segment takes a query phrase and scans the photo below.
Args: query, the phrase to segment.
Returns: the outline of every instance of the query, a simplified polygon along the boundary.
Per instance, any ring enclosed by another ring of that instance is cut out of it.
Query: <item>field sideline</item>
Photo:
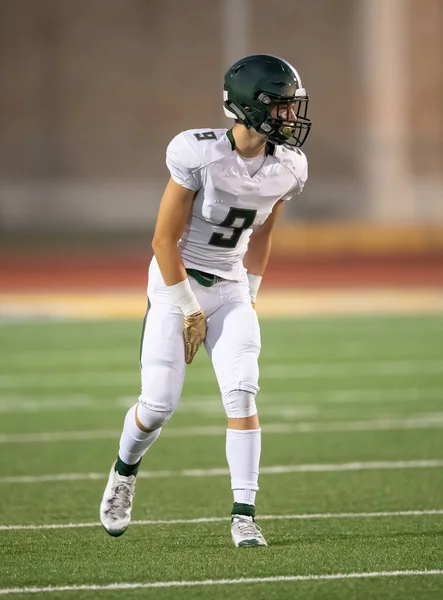
[[[443,288],[430,286],[413,288],[388,288],[322,289],[265,289],[260,292],[257,304],[257,311],[261,317],[284,317],[326,315],[381,314],[404,314],[443,313]],[[0,319],[59,318],[136,318],[143,317],[146,307],[146,299],[142,291],[108,291],[91,292],[18,292],[0,293]]]
[[[443,441],[443,316],[438,310],[439,290],[421,290],[438,301],[429,314],[393,314],[343,316],[338,314],[271,319],[262,317],[261,390],[257,396],[263,434],[263,447],[257,520],[269,541],[269,548],[234,549],[229,535],[231,495],[224,451],[225,418],[209,360],[201,350],[189,369],[179,410],[142,463],[131,527],[125,535],[115,540],[105,534],[98,521],[98,508],[110,463],[114,459],[124,413],[139,394],[138,350],[144,306],[133,305],[131,318],[106,320],[107,311],[67,319],[64,312],[7,313],[2,296],[0,331],[0,596],[15,598],[154,600],[207,599],[287,600],[300,597],[318,600],[439,599],[443,597]]]

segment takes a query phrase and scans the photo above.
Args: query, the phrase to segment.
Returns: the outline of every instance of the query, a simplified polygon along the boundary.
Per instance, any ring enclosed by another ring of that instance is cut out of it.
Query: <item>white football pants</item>
[[[229,394],[236,391],[248,392],[253,401],[258,389],[258,360],[260,349],[260,333],[257,315],[251,304],[246,274],[243,282],[223,281],[208,288],[201,285],[189,276],[191,286],[207,318],[207,335],[204,345],[213,365],[224,403]],[[169,417],[178,405],[182,390],[186,368],[184,356],[183,327],[183,314],[173,303],[154,256],[149,269],[148,294],[150,305],[146,318],[141,348],[141,364],[142,390],[139,400],[148,410],[164,414]]]

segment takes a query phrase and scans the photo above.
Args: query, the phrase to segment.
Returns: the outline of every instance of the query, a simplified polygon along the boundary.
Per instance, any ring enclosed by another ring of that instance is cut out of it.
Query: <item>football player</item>
[[[261,446],[261,432],[255,399],[258,390],[260,339],[259,323],[254,309],[257,295],[270,253],[272,230],[284,203],[301,192],[307,178],[307,159],[300,149],[309,134],[311,122],[307,117],[308,97],[297,72],[286,60],[270,55],[252,55],[239,60],[226,73],[224,83],[224,112],[235,121],[231,129],[198,129],[181,132],[167,145],[166,162],[171,175],[160,204],[152,246],[154,253],[149,269],[148,289],[149,307],[145,319],[141,353],[142,390],[137,404],[130,408],[125,418],[117,460],[112,466],[100,509],[101,522],[112,537],[122,535],[129,525],[137,473],[143,456],[171,417],[180,399],[187,364],[191,363],[202,342],[213,364],[227,418],[226,451],[233,493],[233,507],[231,513],[231,533],[235,546],[266,546],[266,541],[255,521],[255,507]]]

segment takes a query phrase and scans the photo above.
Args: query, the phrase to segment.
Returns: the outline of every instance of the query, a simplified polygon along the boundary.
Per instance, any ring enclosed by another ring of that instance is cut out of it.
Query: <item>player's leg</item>
[[[231,487],[233,491],[232,532],[234,542],[237,546],[258,545],[267,545],[254,521],[255,513],[255,500],[258,489],[258,481],[261,446],[261,437],[255,397],[259,389],[258,382],[259,373],[258,360],[260,349],[260,332],[257,316],[251,305],[247,285],[232,283],[223,286],[221,306],[208,320],[208,331],[206,343],[207,350],[212,360],[218,381],[228,421],[226,441],[226,454],[231,476]]]
[[[170,419],[179,401],[182,389],[185,371],[183,336],[183,315],[174,307],[167,303],[155,302],[158,292],[146,316],[141,348],[142,390],[138,403],[128,410],[124,423],[117,461],[112,466],[108,483],[103,498],[100,511],[102,523],[109,534],[116,536],[121,535],[129,526],[136,476],[142,457],[159,436],[163,425]]]
[[[162,426],[169,420],[178,404],[182,390],[185,372],[183,337],[183,316],[178,310],[163,304],[155,304],[147,311],[141,345],[141,367],[142,389],[137,404],[130,408],[126,416],[115,469],[121,474],[126,476],[136,474],[142,458],[160,434]]]

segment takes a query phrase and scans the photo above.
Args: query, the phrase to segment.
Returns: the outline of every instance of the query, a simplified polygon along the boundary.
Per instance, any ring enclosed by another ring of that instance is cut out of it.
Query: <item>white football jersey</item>
[[[185,267],[197,269],[231,280],[240,280],[244,278],[243,258],[247,250],[249,239],[253,230],[263,224],[272,211],[275,204],[281,199],[287,200],[301,192],[307,177],[307,159],[299,149],[286,146],[273,146],[273,153],[267,155],[259,170],[251,177],[246,164],[233,147],[225,129],[197,129],[182,132],[171,141],[167,148],[166,163],[173,179],[180,185],[196,192],[191,217],[178,244]]]

